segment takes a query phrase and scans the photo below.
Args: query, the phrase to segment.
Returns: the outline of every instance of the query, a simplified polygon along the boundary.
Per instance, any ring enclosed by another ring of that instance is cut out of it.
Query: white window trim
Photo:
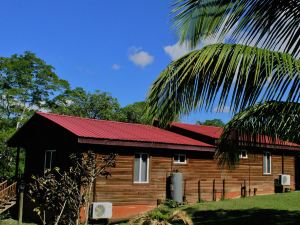
[[[187,158],[186,154],[178,154],[174,154],[173,159],[173,163],[176,164],[187,164]],[[184,162],[180,162],[180,156],[184,156],[185,157],[185,161]],[[179,156],[178,157],[178,161],[174,161],[176,160],[174,159],[175,155]]]
[[[44,172],[49,169],[51,170],[52,168],[52,164],[53,160],[52,162],[53,158],[52,160],[53,152],[56,152],[56,150],[45,150],[44,157]],[[51,152],[50,157],[50,168],[46,168],[47,160],[47,153],[50,152]]]
[[[149,154],[147,153],[135,153],[135,155],[140,155],[139,160],[140,158],[139,169],[139,181],[135,181],[134,179],[136,178],[133,176],[133,180],[134,182],[132,183],[139,184],[145,184],[149,183]],[[145,181],[141,181],[141,175],[142,177],[141,173],[142,167],[141,165],[142,165],[141,163],[142,159],[142,155],[147,155],[147,180]]]
[[[248,154],[247,150],[241,150],[239,155],[239,159],[248,159]],[[246,156],[243,156],[242,152],[245,152],[246,154]]]
[[[263,175],[271,175],[272,173],[272,156],[270,152],[266,151],[263,153]],[[264,160],[265,154],[267,154],[268,153],[270,157],[270,172],[265,172],[264,169]]]

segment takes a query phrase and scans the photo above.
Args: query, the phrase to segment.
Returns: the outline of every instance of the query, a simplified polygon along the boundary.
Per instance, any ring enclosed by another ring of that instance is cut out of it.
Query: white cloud
[[[112,67],[113,70],[118,70],[122,67],[118,64],[113,64]]]
[[[133,47],[131,48],[130,49],[129,60],[133,62],[136,65],[143,68],[151,64],[154,60],[154,56],[150,55],[148,52],[144,51],[140,48]]]
[[[169,55],[172,60],[175,60],[188,53],[191,51],[189,48],[187,43],[180,44],[180,42],[175,43],[177,44],[165,46],[164,49],[165,53]]]
[[[230,107],[228,106],[224,106],[223,109],[219,110],[218,107],[215,107],[213,110],[213,112],[228,113],[230,112]]]
[[[189,47],[188,41],[181,44],[180,44],[179,40],[178,42],[172,45],[165,46],[164,49],[165,53],[170,56],[171,60],[175,60],[188,53],[192,51]],[[212,38],[208,38],[202,41],[201,42],[195,49],[199,49],[205,46],[216,43],[217,42],[217,38],[213,37]]]

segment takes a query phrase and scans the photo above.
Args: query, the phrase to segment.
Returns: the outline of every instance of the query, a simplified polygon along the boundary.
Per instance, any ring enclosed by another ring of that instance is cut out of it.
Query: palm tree
[[[238,149],[238,143],[242,140],[258,141],[256,137],[268,137],[299,142],[300,106],[299,102],[300,94],[300,0],[177,0],[172,11],[175,27],[179,34],[181,43],[187,43],[193,51],[170,63],[153,84],[150,90],[147,101],[148,115],[153,118],[159,119],[161,125],[165,126],[171,121],[181,115],[198,110],[212,110],[216,105],[219,111],[223,110],[225,106],[230,106],[231,111],[236,114],[230,122],[226,125],[217,151],[220,161],[232,165],[238,162],[237,151],[228,149]],[[217,43],[198,49],[201,41],[208,38],[214,39]]]

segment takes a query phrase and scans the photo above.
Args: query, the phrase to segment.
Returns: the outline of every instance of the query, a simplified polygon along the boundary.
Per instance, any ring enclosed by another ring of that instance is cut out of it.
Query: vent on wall
[[[284,174],[280,174],[279,176],[279,180],[281,185],[290,185],[290,175]]]
[[[91,205],[90,214],[90,218],[94,220],[101,219],[110,219],[112,216],[112,203],[108,202],[95,202]]]

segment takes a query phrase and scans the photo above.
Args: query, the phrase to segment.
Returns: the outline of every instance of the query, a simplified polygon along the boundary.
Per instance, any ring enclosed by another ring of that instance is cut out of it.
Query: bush
[[[191,219],[188,214],[184,211],[180,210],[170,210],[169,206],[163,205],[144,215],[133,219],[129,221],[129,225],[193,225],[193,223]]]

